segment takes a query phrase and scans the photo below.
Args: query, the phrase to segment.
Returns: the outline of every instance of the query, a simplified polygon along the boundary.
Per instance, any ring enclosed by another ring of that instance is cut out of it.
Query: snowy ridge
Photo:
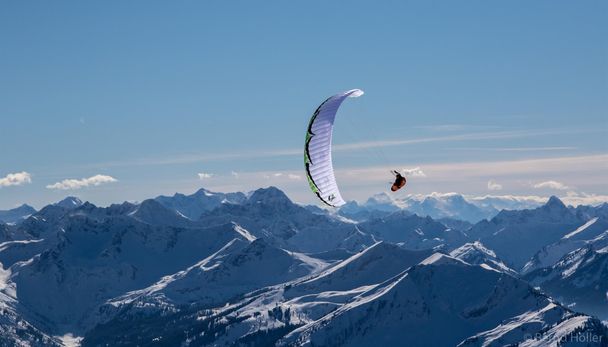
[[[568,253],[576,250],[580,248],[584,248],[590,246],[597,250],[604,247],[608,246],[608,221],[603,217],[595,217],[585,223],[571,232],[561,239],[554,243],[545,246],[540,250],[526,263],[521,272],[525,274],[537,269],[554,265],[557,261]]]
[[[479,241],[474,241],[476,242],[466,244],[450,252],[450,256],[461,260],[473,265],[487,266],[492,269],[513,275],[517,275],[516,271],[510,268],[501,260],[496,256],[495,252],[487,248]]]

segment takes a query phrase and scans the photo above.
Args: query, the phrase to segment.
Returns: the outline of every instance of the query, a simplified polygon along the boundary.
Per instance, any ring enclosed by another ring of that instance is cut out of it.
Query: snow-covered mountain
[[[240,204],[246,200],[246,195],[240,192],[234,193],[222,193],[212,192],[203,188],[190,195],[186,195],[178,193],[170,197],[168,196],[159,196],[154,199],[166,207],[175,211],[189,219],[194,220],[198,220],[202,213],[213,209],[225,203],[236,204]]]
[[[285,282],[317,272],[329,265],[328,263],[302,254],[283,250],[268,244],[262,239],[249,240],[235,239],[228,243],[218,251],[192,266],[175,274],[165,277],[156,283],[144,289],[131,292],[110,302],[113,306],[121,306],[137,301],[135,305],[149,309],[150,305],[155,305],[159,302],[163,302],[163,309],[168,305],[196,304],[202,306],[221,305],[239,295],[264,287]]]
[[[223,204],[212,210],[202,214],[199,221],[208,225],[224,224],[233,221],[251,231],[254,235],[280,247],[295,251],[306,252],[321,252],[341,248],[353,250],[359,250],[374,243],[375,239],[369,235],[361,232],[357,226],[351,222],[346,222],[328,215],[314,213],[303,207],[294,203],[281,191],[274,187],[255,190],[242,204]]]
[[[580,317],[557,305],[535,291],[524,282],[508,275],[481,267],[467,265],[445,255],[435,254],[416,266],[362,293],[329,314],[295,329],[279,341],[279,345],[308,346],[318,345],[347,346],[392,345],[423,346],[453,346],[479,331],[495,328],[511,317],[530,315],[545,318],[538,312],[549,309],[555,309],[555,315],[561,316],[559,320],[538,319],[535,325],[528,325],[528,332],[543,334],[543,328],[555,327],[559,321],[565,334],[578,334],[580,329],[603,338],[607,334],[598,320],[587,316]],[[525,342],[524,333],[517,338],[517,326],[503,332],[516,342]]]
[[[101,210],[89,204],[71,210],[61,218],[59,230],[50,230],[40,235],[55,234],[55,242],[48,243],[47,248],[27,261],[18,262],[10,267],[11,274],[9,281],[16,285],[20,305],[37,313],[31,319],[48,323],[49,328],[56,332],[78,332],[89,324],[87,320],[92,309],[106,300],[126,292],[151,285],[160,278],[186,268],[218,250],[232,239],[247,239],[249,235],[236,225],[228,224],[205,228],[181,228],[147,224],[126,214],[114,214],[106,209]],[[34,248],[39,243],[31,243]]]
[[[532,210],[510,211],[503,210],[495,217],[488,221],[481,221],[468,230],[467,234],[472,238],[480,241],[495,252],[511,268],[519,270],[542,248],[559,240],[588,221],[579,216],[572,210],[568,208],[556,197],[551,197],[545,205]]]
[[[234,343],[244,335],[255,335],[261,326],[272,329],[283,325],[282,319],[294,319],[302,322],[311,319],[318,319],[374,285],[398,274],[404,270],[426,258],[432,252],[426,251],[409,251],[387,243],[378,243],[349,258],[322,271],[305,277],[250,293],[243,298],[217,310],[209,310],[205,307],[192,307],[177,314],[165,315],[160,309],[143,317],[132,314],[133,310],[129,310],[92,330],[85,338],[84,345],[96,345],[99,337],[109,338],[107,330],[112,330],[113,339],[107,342],[120,341],[128,344],[141,339],[142,331],[148,331],[147,325],[151,316],[162,323],[169,336],[182,335],[175,342],[190,335],[195,336],[199,328],[190,317],[197,316],[201,318],[200,324],[210,325],[204,337],[196,339],[195,345],[209,343],[220,345]],[[221,332],[227,325],[231,326],[227,335],[213,336],[216,329]],[[210,316],[217,311],[217,322],[210,322]],[[266,341],[258,345],[269,345]],[[266,321],[268,315],[273,316]]]
[[[487,248],[476,240],[475,242],[466,244],[450,252],[450,256],[473,265],[482,265],[492,269],[510,274],[516,276],[517,272],[505,265],[503,261],[499,259],[493,251]]]
[[[419,252],[415,253],[381,243],[315,275],[250,293],[240,300],[212,310],[190,307],[177,313],[118,316],[90,331],[83,341],[83,346],[94,346],[100,343],[144,344],[159,341],[168,345],[176,345],[186,340],[192,345],[315,346],[349,346],[390,345],[427,346],[481,345],[484,340],[498,347],[510,343],[525,345],[559,336],[588,335],[600,340],[608,338],[605,328],[600,321],[591,317],[574,313],[541,294],[524,282],[507,274],[480,266],[473,266],[438,252],[426,258]],[[602,346],[598,343],[589,345]]]
[[[71,196],[70,196],[54,204],[57,206],[60,207],[67,209],[73,209],[81,206],[83,203],[79,198]]]
[[[359,227],[362,231],[372,235],[378,239],[399,244],[408,249],[431,249],[439,247],[443,247],[450,249],[460,246],[468,241],[468,236],[462,231],[446,227],[445,225],[436,221],[429,217],[420,217],[417,215],[413,215],[406,211],[399,211],[382,218],[376,218],[360,223]]]
[[[7,210],[0,210],[0,223],[18,223],[25,219],[36,212],[34,208],[26,204],[20,206],[13,209]]]
[[[598,250],[592,245],[588,245],[567,254],[552,266],[535,270],[527,274],[524,278],[534,285],[538,285],[545,291],[577,310],[592,314],[604,319],[608,319],[608,245]]]
[[[148,224],[165,226],[188,227],[195,227],[197,223],[195,223],[177,211],[168,208],[156,200],[152,199],[147,199],[140,203],[129,215],[138,220]]]
[[[594,249],[600,249],[608,246],[608,220],[604,217],[593,217],[585,223],[570,232],[556,242],[545,246],[540,250],[526,263],[521,272],[527,273],[539,268],[548,267],[553,265],[569,252],[591,245]]]

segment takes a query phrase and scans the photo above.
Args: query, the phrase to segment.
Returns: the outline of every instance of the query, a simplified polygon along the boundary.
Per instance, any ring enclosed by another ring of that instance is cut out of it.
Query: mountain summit
[[[79,198],[71,196],[69,196],[64,199],[54,204],[57,206],[68,209],[73,209],[81,206],[84,203]]]

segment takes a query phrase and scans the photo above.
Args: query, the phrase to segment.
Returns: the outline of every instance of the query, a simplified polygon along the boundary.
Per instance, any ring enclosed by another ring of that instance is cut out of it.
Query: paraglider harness
[[[391,187],[391,191],[394,192],[400,189],[406,185],[406,178],[401,175],[400,173],[395,170],[393,170],[392,173],[396,175],[395,180]]]

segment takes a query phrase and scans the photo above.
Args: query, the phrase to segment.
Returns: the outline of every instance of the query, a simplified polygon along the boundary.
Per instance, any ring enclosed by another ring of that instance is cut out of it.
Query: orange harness
[[[393,183],[390,190],[394,192],[400,189],[406,185],[406,178],[400,175],[397,175],[397,176],[394,183]]]

